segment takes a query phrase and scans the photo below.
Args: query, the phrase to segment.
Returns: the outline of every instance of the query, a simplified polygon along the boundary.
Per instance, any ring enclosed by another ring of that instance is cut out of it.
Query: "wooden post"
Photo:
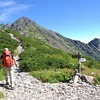
[[[80,57],[81,59],[82,57],[80,52],[78,52],[78,57],[77,55],[78,59],[78,73],[81,73],[81,63],[79,61]]]
[[[76,55],[72,55],[73,58],[78,58],[78,73],[81,73],[81,63],[80,58],[82,58],[81,52],[77,52],[79,53]]]

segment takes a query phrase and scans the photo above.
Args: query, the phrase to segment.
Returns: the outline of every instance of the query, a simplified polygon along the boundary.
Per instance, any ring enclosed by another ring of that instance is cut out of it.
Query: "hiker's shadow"
[[[4,84],[0,84],[0,87],[2,87],[6,89],[10,89],[9,88],[8,86]]]
[[[0,84],[0,87],[5,87],[5,84]]]

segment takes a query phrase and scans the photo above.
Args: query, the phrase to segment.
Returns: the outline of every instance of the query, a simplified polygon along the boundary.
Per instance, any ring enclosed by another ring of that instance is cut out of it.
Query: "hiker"
[[[11,50],[10,52],[8,48],[5,48],[4,51],[1,56],[0,59],[1,60],[3,61],[4,70],[5,74],[6,85],[9,86],[11,86],[11,89],[14,89],[14,74],[13,70],[14,72],[13,67],[15,63],[16,65],[16,63],[11,53]]]

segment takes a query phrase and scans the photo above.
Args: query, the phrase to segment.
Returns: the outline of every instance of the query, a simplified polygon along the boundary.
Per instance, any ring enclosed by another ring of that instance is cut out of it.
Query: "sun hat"
[[[4,50],[10,50],[8,48],[4,48]]]

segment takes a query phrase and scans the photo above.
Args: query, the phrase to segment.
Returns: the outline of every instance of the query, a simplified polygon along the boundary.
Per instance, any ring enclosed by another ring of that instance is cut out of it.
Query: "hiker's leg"
[[[10,70],[10,81],[11,87],[14,87],[14,70],[13,65]]]
[[[4,67],[5,76],[6,84],[10,83],[9,82],[9,68],[8,67]]]

